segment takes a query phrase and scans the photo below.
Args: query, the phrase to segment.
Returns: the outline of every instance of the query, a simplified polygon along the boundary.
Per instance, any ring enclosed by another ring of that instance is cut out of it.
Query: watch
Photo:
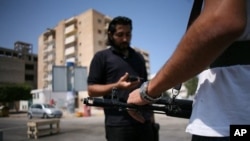
[[[150,96],[149,96],[147,91],[148,87],[149,81],[147,81],[143,83],[140,88],[140,95],[142,99],[150,103],[153,103],[159,100],[162,96],[156,97],[158,98],[154,98]]]

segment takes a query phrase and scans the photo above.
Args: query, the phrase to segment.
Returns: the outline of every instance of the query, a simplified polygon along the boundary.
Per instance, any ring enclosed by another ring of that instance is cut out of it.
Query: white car
[[[32,119],[33,117],[44,118],[61,118],[63,114],[61,110],[54,107],[54,106],[47,104],[32,104],[29,108],[27,115],[29,119]]]

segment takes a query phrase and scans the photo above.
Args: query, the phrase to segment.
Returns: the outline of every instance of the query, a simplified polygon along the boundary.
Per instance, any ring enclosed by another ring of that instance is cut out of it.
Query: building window
[[[99,40],[98,43],[101,47],[102,45],[102,41]]]
[[[34,80],[34,76],[32,75],[30,75],[26,74],[25,76],[25,80],[28,81],[33,81]]]
[[[34,65],[30,64],[25,64],[25,70],[34,70]]]
[[[98,34],[102,34],[102,32],[99,28],[98,30]]]
[[[36,63],[38,61],[37,57],[35,57],[33,58]]]
[[[102,20],[100,19],[97,20],[98,23],[102,23]]]

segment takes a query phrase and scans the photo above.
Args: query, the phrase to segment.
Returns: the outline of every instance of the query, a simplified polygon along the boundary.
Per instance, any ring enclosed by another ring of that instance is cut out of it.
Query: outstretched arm
[[[152,80],[149,85],[148,90],[149,95],[156,96],[162,92],[174,86],[187,80],[196,75],[206,68],[233,42],[242,34],[245,28],[246,24],[246,8],[244,8],[246,4],[245,0],[206,0],[205,3],[204,8],[201,14],[189,29],[183,37],[176,49],[169,60],[165,64],[163,67]]]
[[[150,82],[148,86],[147,92],[149,96],[153,97],[157,97],[164,91],[171,88],[180,83],[184,82],[189,79],[193,77],[199,73],[211,64],[223,51],[243,33],[246,25],[246,0],[205,0],[204,7],[200,15],[190,27],[181,40],[178,45],[176,49],[170,58],[159,71],[156,75]],[[139,94],[139,90],[137,89],[131,93],[128,100],[128,103],[143,105],[147,103],[146,101],[142,100]]]

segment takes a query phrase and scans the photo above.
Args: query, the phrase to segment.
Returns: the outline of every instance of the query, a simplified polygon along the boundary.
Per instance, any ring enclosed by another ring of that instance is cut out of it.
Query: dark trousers
[[[208,137],[202,136],[192,135],[192,141],[230,141],[230,137]]]
[[[121,126],[117,127],[111,126],[106,126],[106,137],[107,141],[154,141],[154,137],[153,128],[152,124],[146,124],[148,125],[125,126]]]

